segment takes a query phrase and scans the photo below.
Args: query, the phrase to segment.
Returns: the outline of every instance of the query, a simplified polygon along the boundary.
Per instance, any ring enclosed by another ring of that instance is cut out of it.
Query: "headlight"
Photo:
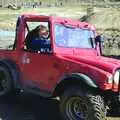
[[[113,76],[111,74],[108,78],[108,83],[111,84],[113,83]]]
[[[120,72],[119,71],[115,71],[117,72],[114,74],[114,82],[117,86],[119,84]]]

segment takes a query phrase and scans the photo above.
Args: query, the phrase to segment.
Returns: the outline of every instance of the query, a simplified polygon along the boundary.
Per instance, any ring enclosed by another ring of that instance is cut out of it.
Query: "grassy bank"
[[[23,8],[20,10],[1,9],[0,10],[0,28],[5,29],[13,29],[15,26],[16,20],[19,15],[25,13],[29,13],[34,14],[36,13],[44,15],[56,15],[64,17],[67,17],[75,19],[79,19],[83,16],[86,15],[86,11],[88,6],[67,6],[63,7],[55,7],[43,8],[45,7],[39,8]],[[98,31],[103,32],[106,34],[115,34],[120,33],[120,9],[112,8],[96,8],[95,6],[94,11],[94,15],[88,17],[87,21],[95,25]],[[8,25],[5,24],[8,23]]]
[[[57,7],[59,8],[54,7],[50,8],[52,7],[46,8],[24,8],[20,10],[16,10],[4,9],[0,9],[0,29],[8,29],[6,30],[14,29],[15,27],[16,21],[18,16],[25,13],[25,14],[29,13],[27,14],[34,14],[49,15],[56,15],[64,17],[68,17],[70,18],[77,19],[81,17],[86,14],[86,8],[82,7],[73,7],[71,10],[71,7],[67,6],[66,7],[62,8],[64,7]]]

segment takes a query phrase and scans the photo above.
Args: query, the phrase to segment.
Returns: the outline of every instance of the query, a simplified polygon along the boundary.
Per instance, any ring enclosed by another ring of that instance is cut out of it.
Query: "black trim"
[[[15,41],[13,45],[13,50],[17,49],[16,48],[18,35],[19,28],[21,20],[21,17],[18,17],[18,19],[16,23],[16,30]]]
[[[40,96],[49,98],[52,97],[52,93],[49,92],[45,90],[43,90],[39,88],[27,85],[23,87],[24,92],[27,92],[35,94]]]

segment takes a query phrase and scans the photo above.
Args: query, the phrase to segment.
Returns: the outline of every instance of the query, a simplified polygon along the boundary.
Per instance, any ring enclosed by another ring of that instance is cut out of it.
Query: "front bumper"
[[[119,92],[115,92],[108,90],[110,91],[105,91],[104,90],[103,95],[106,101],[108,101],[114,104],[119,104],[120,106],[120,90]]]
[[[110,83],[112,84],[104,83],[102,84],[100,84],[100,88],[103,90],[113,90],[111,91],[116,92],[120,91],[120,87],[118,85],[114,84]]]

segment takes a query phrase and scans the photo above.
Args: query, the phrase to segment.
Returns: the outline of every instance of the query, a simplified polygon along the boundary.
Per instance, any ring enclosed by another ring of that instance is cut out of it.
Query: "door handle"
[[[29,64],[30,62],[30,58],[26,58],[26,64]]]
[[[25,64],[29,64],[30,62],[30,58],[29,58],[25,56],[23,57],[22,58],[22,63]]]

